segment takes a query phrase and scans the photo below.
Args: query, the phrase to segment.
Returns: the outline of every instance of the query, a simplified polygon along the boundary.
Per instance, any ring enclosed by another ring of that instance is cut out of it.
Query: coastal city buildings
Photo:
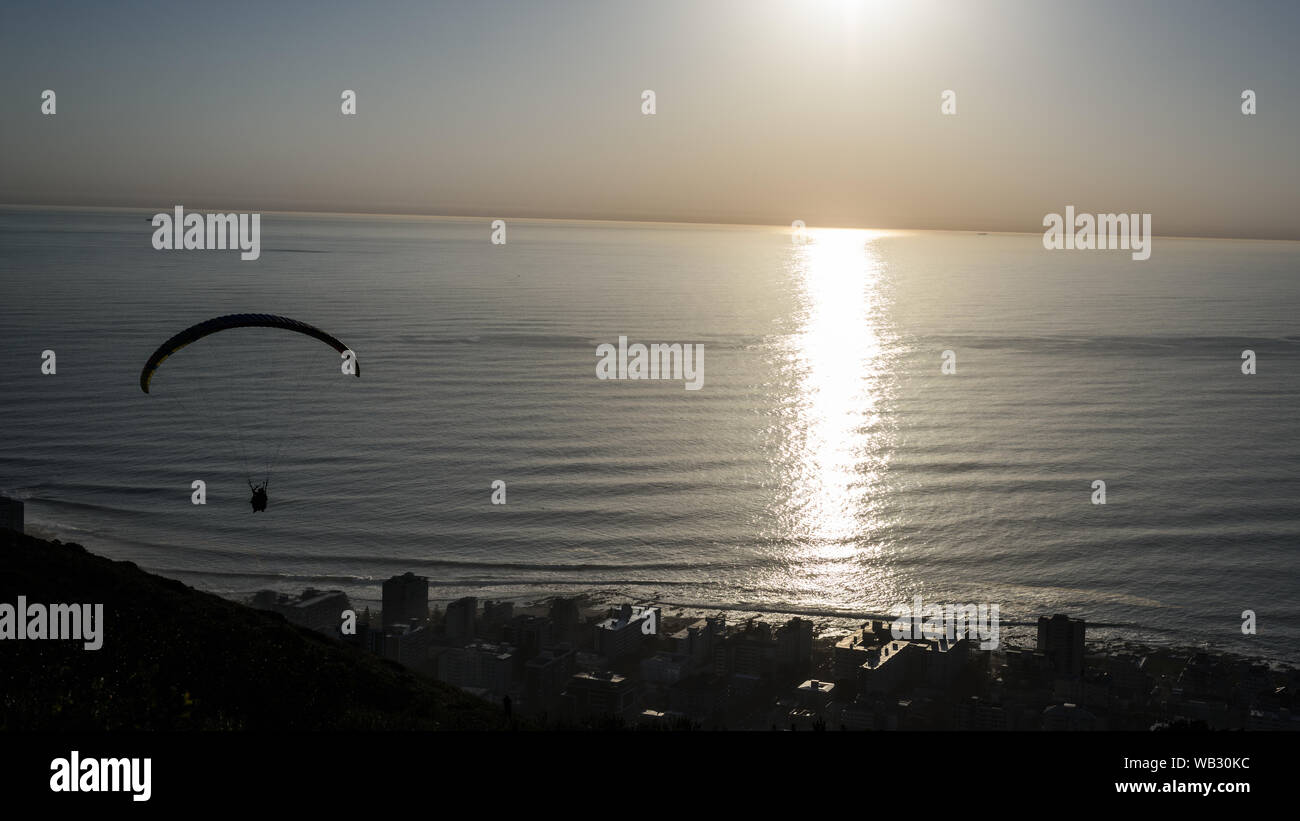
[[[610,608],[587,607],[580,599],[559,597],[535,606],[465,597],[430,611],[427,579],[407,573],[383,583],[385,611],[377,618],[365,610],[349,643],[509,708],[511,714],[545,727],[599,728],[841,730],[1139,730],[1182,726],[1212,729],[1297,729],[1300,725],[1296,672],[1209,654],[1162,651],[1087,653],[1084,621],[1059,614],[1039,619],[1035,646],[984,650],[968,639],[894,639],[889,621],[871,620],[846,633],[818,636],[811,620],[798,617],[772,624],[753,618],[731,626],[725,617],[672,615],[653,603],[629,603]],[[339,613],[348,603],[342,592],[308,590],[295,597],[263,591],[255,603],[299,624],[337,637]]]

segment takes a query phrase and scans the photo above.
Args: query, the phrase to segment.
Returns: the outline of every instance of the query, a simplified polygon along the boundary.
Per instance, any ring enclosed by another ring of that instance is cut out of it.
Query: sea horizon
[[[187,211],[207,213],[253,213],[322,218],[388,218],[399,220],[489,221],[496,219],[530,223],[603,223],[631,225],[770,229],[785,232],[791,231],[791,224],[779,221],[748,222],[739,220],[678,220],[666,218],[623,218],[590,216],[552,217],[513,214],[508,210],[473,213],[431,213],[396,211],[366,211],[257,208],[244,203],[201,204],[185,206]],[[881,231],[895,233],[946,233],[1042,237],[1042,229],[1010,230],[980,227],[930,227],[845,224],[831,222],[812,226],[819,230]],[[151,216],[159,212],[155,206],[133,205],[107,205],[0,203],[0,209],[17,211],[128,212]],[[1205,234],[1157,233],[1150,235],[1157,238],[1227,242],[1300,243],[1300,238],[1274,237],[1252,237]]]

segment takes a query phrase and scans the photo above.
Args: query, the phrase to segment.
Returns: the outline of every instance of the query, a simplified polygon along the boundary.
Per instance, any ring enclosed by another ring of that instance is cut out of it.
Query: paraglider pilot
[[[250,502],[254,512],[264,512],[267,508],[268,498],[265,481],[261,485],[253,486],[250,481],[250,487],[252,490],[252,495]]]

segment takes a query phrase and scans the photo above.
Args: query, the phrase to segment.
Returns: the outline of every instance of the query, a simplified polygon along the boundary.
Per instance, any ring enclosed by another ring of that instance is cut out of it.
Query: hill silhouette
[[[0,603],[16,606],[19,594],[30,604],[104,604],[103,647],[92,652],[73,640],[0,640],[0,730],[87,731],[114,730],[427,730],[500,729],[508,724],[500,709],[459,690],[290,623],[277,614],[256,610],[143,571],[132,563],[113,561],[91,554],[79,545],[37,539],[9,530],[0,530]]]

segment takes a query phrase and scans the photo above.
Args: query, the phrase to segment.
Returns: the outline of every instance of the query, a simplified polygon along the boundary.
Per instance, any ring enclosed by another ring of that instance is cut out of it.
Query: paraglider
[[[252,495],[250,502],[254,512],[265,512],[268,501],[268,497],[265,483],[254,487],[250,481],[250,487],[252,490]]]
[[[318,340],[338,351],[343,359],[342,374],[360,377],[360,367],[353,352],[334,336],[310,324],[282,316],[267,314],[230,314],[200,322],[174,335],[157,348],[146,362],[140,374],[139,383],[142,391],[149,395],[152,382],[161,365],[184,347],[214,334],[240,328],[264,328],[288,331]],[[246,429],[240,424],[231,425],[234,434],[231,438],[232,452],[244,459],[244,470],[252,495],[249,502],[254,512],[266,512],[269,499],[267,490],[271,469],[280,454],[284,430],[275,430],[276,426],[294,428],[293,414],[284,414],[277,403],[272,414],[259,413],[248,422],[256,430]],[[249,356],[247,371],[243,370],[244,363],[238,362],[233,376],[224,374],[228,382],[203,397],[201,407],[185,409],[216,421],[223,417],[219,407],[228,394],[238,394],[250,390],[240,373],[248,373],[263,386],[275,390],[280,383],[278,374],[268,373],[263,357]],[[262,428],[273,432],[262,453],[265,459],[265,470],[256,472],[248,465],[250,448],[257,455],[257,448],[251,448],[248,441],[258,433],[266,433]],[[245,402],[241,409],[267,401],[259,392],[251,403]],[[244,340],[238,340],[237,346],[242,357]],[[238,397],[241,401],[249,399],[246,393]],[[271,347],[279,349],[283,343],[278,342]],[[313,373],[321,373],[312,367],[306,369]],[[184,404],[180,395],[175,400]],[[250,355],[258,349],[249,348]]]

